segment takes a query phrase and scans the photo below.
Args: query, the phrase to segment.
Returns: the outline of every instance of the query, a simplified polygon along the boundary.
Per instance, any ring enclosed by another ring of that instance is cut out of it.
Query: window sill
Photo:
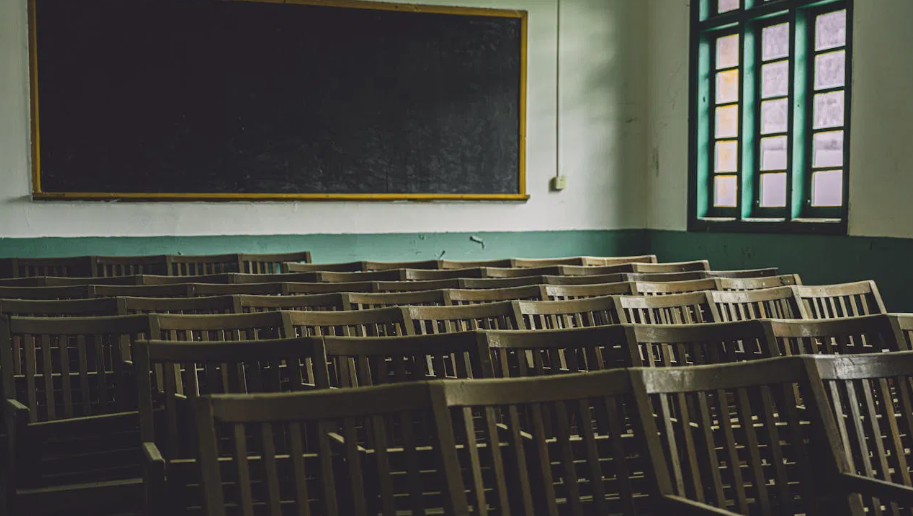
[[[738,220],[731,218],[699,218],[690,220],[688,232],[722,232],[755,233],[813,234],[832,235],[847,235],[847,222],[840,219],[819,219],[803,218],[790,220],[766,218],[757,218]]]

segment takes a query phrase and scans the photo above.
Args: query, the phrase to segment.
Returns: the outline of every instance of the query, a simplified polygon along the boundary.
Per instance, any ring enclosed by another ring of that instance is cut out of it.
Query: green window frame
[[[852,14],[853,0],[693,0],[691,12],[689,186],[689,231],[742,231],[846,234],[847,223],[851,84]]]

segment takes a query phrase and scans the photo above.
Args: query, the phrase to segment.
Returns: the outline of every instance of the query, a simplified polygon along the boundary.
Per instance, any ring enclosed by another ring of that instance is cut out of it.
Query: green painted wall
[[[709,259],[712,267],[719,270],[778,266],[783,273],[799,273],[806,284],[826,284],[871,279],[876,280],[889,311],[913,311],[913,269],[910,265],[910,259],[913,255],[913,239],[843,236],[723,233],[690,233],[679,231],[649,230],[646,235],[648,249],[659,256],[660,261],[677,261],[695,259]]]

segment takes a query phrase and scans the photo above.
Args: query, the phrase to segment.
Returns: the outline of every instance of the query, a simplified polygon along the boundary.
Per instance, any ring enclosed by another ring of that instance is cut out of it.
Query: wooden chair
[[[197,283],[193,283],[188,285],[190,296],[196,297],[203,296],[247,295],[282,295],[285,291],[284,287],[288,283],[243,283],[237,284]]]
[[[362,262],[348,262],[344,263],[332,263],[326,264],[304,263],[284,263],[282,267],[282,272],[287,273],[312,272],[354,272],[362,270]]]
[[[669,273],[680,272],[707,271],[711,270],[707,260],[698,260],[694,261],[659,263],[637,263],[633,264],[635,273]]]
[[[283,270],[283,264],[288,263],[311,263],[311,253],[308,251],[298,252],[266,254],[242,253],[237,255],[237,259],[239,264],[239,272],[249,274],[275,274],[287,272]]]
[[[718,289],[725,291],[740,291],[773,288],[784,286],[801,285],[802,283],[800,277],[795,274],[790,275],[783,275],[753,278],[717,278]]]
[[[338,336],[383,337],[409,335],[413,334],[411,321],[407,319],[404,312],[405,308],[391,307],[377,309],[331,312],[282,312],[285,335],[292,337],[315,336]]]
[[[405,269],[405,279],[412,281],[428,281],[448,279],[473,278],[481,278],[485,277],[485,269],[481,267],[475,268],[451,269],[436,270],[414,269]]]
[[[166,259],[167,275],[176,276],[197,276],[234,273],[241,272],[239,262],[239,258],[237,254],[221,254],[219,255],[167,255]]]
[[[710,293],[718,313],[724,322],[750,320],[766,318],[787,319],[805,319],[804,307],[793,289],[785,287],[745,291],[716,291]]]
[[[138,418],[125,363],[133,343],[150,329],[148,316],[106,317],[58,317],[26,318],[2,316],[0,320],[0,372],[3,378],[4,407],[8,449],[4,453],[4,489],[11,502],[11,514],[62,514],[75,508],[82,514],[111,514],[104,510],[135,511],[141,501]]]
[[[913,433],[913,393],[911,389],[913,374],[913,352],[847,357],[807,357],[806,364],[810,369],[812,397],[805,403],[815,403],[821,413],[825,414],[825,424],[838,434],[842,445],[831,451],[840,459],[842,470],[835,482],[849,492],[861,493],[865,509],[868,514],[909,514],[913,508],[913,483],[911,479],[911,437]]]
[[[441,279],[443,280],[420,281],[379,281],[374,283],[374,291],[380,293],[407,292],[438,290],[452,288],[459,288],[463,280],[459,279]]]
[[[615,300],[611,297],[597,297],[585,299],[568,301],[515,301],[516,309],[522,317],[525,328],[533,330],[567,329],[585,327],[602,326],[616,324],[620,322],[616,309]]]
[[[23,299],[44,300],[67,299],[84,299],[89,297],[89,291],[94,287],[86,286],[42,287],[28,287],[0,286],[0,299]]]
[[[217,274],[189,276],[184,275],[180,276],[164,276],[146,275],[138,276],[138,283],[142,285],[188,284],[193,283],[224,284],[234,283],[232,279],[235,273],[219,273]]]
[[[49,258],[18,258],[0,259],[0,276],[10,278],[32,277],[39,276],[78,277],[84,277],[93,276],[92,258],[87,256],[79,257]]]
[[[242,295],[236,296],[236,305],[237,313],[251,313],[284,310],[307,311],[339,311],[345,309],[345,294],[335,293],[326,294],[296,295],[271,296],[251,295]]]
[[[765,320],[780,350],[780,355],[833,354],[844,354],[880,353],[892,351],[906,351],[910,349],[905,338],[891,318],[885,315],[877,315],[827,320],[800,321],[792,320]]]
[[[717,284],[715,279],[699,279],[701,280],[681,281],[661,281],[657,282],[647,281],[633,281],[633,290],[636,295],[653,296],[688,293],[717,290]]]
[[[486,278],[516,278],[536,276],[555,275],[561,275],[562,273],[559,266],[545,266],[547,267],[523,268],[484,268]]]
[[[704,271],[705,276],[709,278],[729,278],[733,279],[746,278],[751,278],[774,277],[779,275],[779,269],[775,267],[769,268],[742,270],[712,271]]]
[[[190,285],[186,284],[163,284],[161,285],[94,285],[88,287],[88,293],[89,297],[147,297],[161,298],[168,297],[174,298],[189,297],[191,293]]]
[[[393,281],[403,281],[407,280],[406,274],[404,269],[383,269],[385,270],[362,272],[320,272],[316,273],[317,277],[315,281],[333,283],[358,282]]]
[[[424,261],[388,262],[368,261],[362,261],[362,271],[378,271],[396,269],[440,269],[440,260],[426,260]]]
[[[637,348],[633,345],[632,326],[613,325],[560,330],[494,331],[481,332],[492,357],[495,375],[504,378],[540,376],[581,372],[588,372],[627,367],[640,363],[640,357],[634,360]]]
[[[440,269],[468,269],[490,267],[498,267],[507,268],[512,267],[512,263],[511,259],[495,259],[491,260],[462,261],[452,260],[441,260]]]
[[[431,290],[425,291],[382,293],[351,293],[343,294],[346,310],[360,310],[401,306],[442,306],[446,304],[444,290]]]
[[[288,394],[223,395],[194,400],[206,515],[226,516],[232,507],[242,514],[260,514],[260,506],[274,514],[319,514],[329,516],[380,514],[439,514],[457,516],[469,514],[451,427],[436,382],[419,382],[372,387]]]
[[[324,337],[324,346],[328,365],[330,385],[334,387],[358,387],[434,379],[494,378],[488,349],[481,333],[464,332],[447,334],[395,337]]]
[[[445,304],[450,306],[481,304],[495,302],[518,300],[542,300],[542,292],[540,286],[535,285],[531,286],[507,288],[501,289],[448,289],[443,292],[446,300]]]
[[[99,299],[43,300],[0,299],[0,315],[27,317],[75,317],[114,316],[119,315],[118,304],[117,300],[113,298],[100,298]]]
[[[804,305],[807,316],[812,319],[829,319],[887,313],[884,303],[874,281],[860,281],[862,282],[823,286],[795,286],[796,293]]]
[[[523,319],[512,302],[500,302],[475,305],[432,307],[402,307],[408,321],[412,324],[411,329],[415,334],[432,334],[494,329],[511,330],[525,329]]]
[[[682,514],[649,512],[650,485],[644,479],[645,453],[640,444],[642,439],[627,422],[634,416],[635,410],[631,401],[629,375],[624,369],[581,374],[528,378],[439,382],[455,436],[455,446],[472,514],[512,514],[591,515]]]
[[[158,255],[156,256],[92,256],[92,276],[101,277],[112,277],[146,275],[167,275],[167,261],[165,255]]]
[[[245,284],[248,283],[273,283],[296,282],[318,282],[318,273],[314,272],[307,272],[303,273],[281,273],[259,274],[229,274],[229,283]],[[193,281],[199,283],[205,283],[205,281]]]
[[[701,271],[688,271],[686,272],[656,273],[627,273],[623,274],[623,281],[667,282],[694,281],[705,279],[705,273]]]
[[[636,361],[632,364],[637,367],[666,367],[717,364],[746,361],[781,356],[773,338],[768,334],[765,326],[759,321],[742,321],[736,322],[683,325],[634,325],[632,347],[638,350],[634,354]]]
[[[527,277],[505,278],[484,278],[480,279],[470,278],[464,278],[459,280],[457,285],[442,288],[477,289],[496,289],[509,288],[538,285],[544,283],[543,277],[539,276],[531,276]]]
[[[605,275],[625,273],[633,273],[634,269],[633,265],[629,263],[621,263],[623,264],[600,266],[558,266],[559,274],[563,276],[590,276]]]
[[[146,494],[146,514],[153,515],[194,513],[192,509],[202,507],[202,498],[198,487],[201,479],[195,444],[195,426],[189,404],[201,396],[226,393],[246,394],[272,392],[293,392],[329,388],[322,339],[298,339],[192,343],[188,342],[142,341],[137,343],[135,351],[137,370],[147,372],[138,376],[138,400],[143,456],[143,482]]]
[[[543,300],[554,301],[564,301],[616,295],[633,295],[633,284],[628,282],[620,282],[618,283],[610,283],[587,285],[551,285],[549,284],[540,286]]]
[[[838,484],[833,482],[839,467],[830,449],[837,445],[837,437],[822,424],[822,418],[813,405],[801,407],[795,393],[804,393],[805,373],[802,359],[778,358],[745,363],[681,368],[652,368],[634,369],[630,372],[637,409],[636,430],[645,437],[650,465],[648,478],[653,481],[661,509],[655,514],[796,516],[863,515],[858,497],[851,496]]]
[[[135,276],[120,276],[118,277],[43,277],[45,286],[65,286],[88,285],[137,285],[139,281],[139,277]]]
[[[161,313],[178,314],[196,314],[201,315],[214,314],[231,314],[237,311],[235,298],[231,296],[214,296],[210,297],[188,298],[157,298],[123,297],[117,298],[119,315],[127,315]]]
[[[706,292],[684,294],[676,294],[660,296],[616,296],[618,317],[622,323],[645,324],[690,324],[714,322],[722,322],[710,295]]]
[[[589,275],[567,276],[542,276],[542,284],[567,286],[586,285],[593,285],[626,282],[629,275],[624,273],[617,273],[613,274]]]
[[[584,266],[584,257],[576,257],[555,258],[535,259],[512,259],[510,267],[513,268],[550,268],[564,265],[579,266]]]
[[[192,315],[160,314],[150,315],[151,339],[158,340],[193,342],[212,342],[277,339],[290,337],[284,331],[284,322],[282,312],[266,312],[262,313],[210,315]]]
[[[597,257],[583,256],[584,266],[608,266],[631,263],[657,263],[658,261],[656,255],[651,254],[649,255],[645,255],[621,257]]]
[[[303,295],[353,292],[371,292],[375,290],[375,284],[372,282],[348,282],[344,283],[282,283],[282,295]]]

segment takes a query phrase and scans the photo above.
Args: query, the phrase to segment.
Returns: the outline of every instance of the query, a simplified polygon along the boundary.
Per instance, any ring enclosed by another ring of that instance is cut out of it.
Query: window
[[[851,0],[699,0],[692,2],[691,105],[691,175],[689,228],[695,230],[846,232],[850,86]]]

